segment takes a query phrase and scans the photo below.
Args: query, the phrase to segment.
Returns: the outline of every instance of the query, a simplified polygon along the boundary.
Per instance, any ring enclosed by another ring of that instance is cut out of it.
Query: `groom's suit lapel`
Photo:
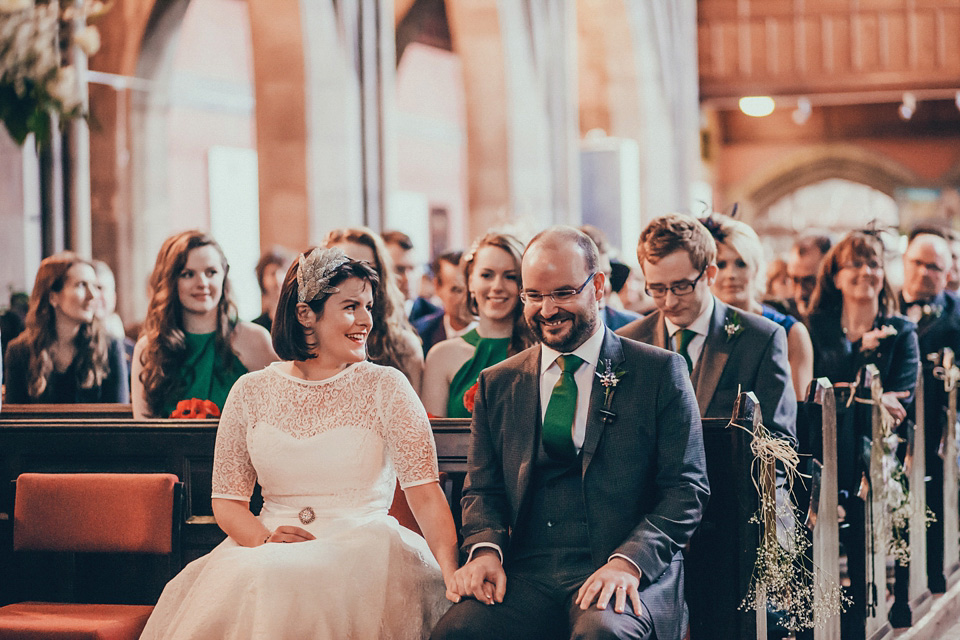
[[[604,387],[599,376],[594,376],[589,402],[584,442],[582,448],[583,461],[582,468],[585,473],[592,459],[604,430],[606,424],[600,411],[603,406],[604,396]],[[605,334],[596,369],[598,374],[603,374],[606,370],[606,361],[610,360],[610,368],[615,373],[621,371],[624,358],[620,338],[608,329],[604,329]]]
[[[518,489],[521,500],[526,495],[535,465],[541,427],[540,385],[539,378],[542,348],[531,349],[521,365],[514,398],[516,403],[513,413],[516,417],[517,423],[503,425],[505,451],[512,451],[516,453],[517,466]]]

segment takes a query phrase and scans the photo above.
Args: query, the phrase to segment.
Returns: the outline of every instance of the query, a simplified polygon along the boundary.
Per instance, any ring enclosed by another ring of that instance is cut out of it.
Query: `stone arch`
[[[900,163],[869,150],[853,145],[824,145],[794,153],[782,161],[732,187],[726,202],[738,202],[739,217],[747,223],[754,224],[762,220],[768,208],[780,198],[801,188],[831,178],[839,178],[866,185],[893,197],[897,188],[917,185],[922,183],[915,173]]]

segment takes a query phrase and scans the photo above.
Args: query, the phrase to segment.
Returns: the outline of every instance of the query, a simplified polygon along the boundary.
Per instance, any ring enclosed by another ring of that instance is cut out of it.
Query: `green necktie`
[[[686,362],[688,369],[688,373],[692,373],[693,365],[691,358],[688,352],[688,347],[690,343],[697,334],[695,331],[688,329],[680,329],[675,335],[676,343],[677,347],[676,352],[682,356]]]
[[[552,391],[543,422],[542,435],[544,449],[551,458],[562,460],[572,460],[576,458],[577,453],[573,443],[572,430],[576,411],[578,391],[574,373],[583,363],[582,359],[575,355],[562,355],[556,360],[563,372]]]

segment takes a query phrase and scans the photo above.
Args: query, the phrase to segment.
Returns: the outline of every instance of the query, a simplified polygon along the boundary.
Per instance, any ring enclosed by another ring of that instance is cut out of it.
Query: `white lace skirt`
[[[165,588],[141,638],[174,640],[251,639],[378,639],[411,640],[425,638],[448,607],[441,572],[424,539],[400,525],[383,512],[330,521],[323,517],[305,527],[318,538],[312,541],[286,544],[271,543],[252,548],[241,547],[229,538],[205,556],[189,564]],[[275,515],[263,514],[260,518],[269,529],[285,524],[303,526],[295,516],[279,512]]]

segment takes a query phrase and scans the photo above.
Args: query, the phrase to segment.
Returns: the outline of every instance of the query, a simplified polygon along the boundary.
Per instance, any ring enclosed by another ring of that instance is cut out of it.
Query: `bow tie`
[[[923,307],[932,304],[932,300],[926,299],[920,299],[910,302],[904,301],[903,306],[904,311],[908,310],[914,307]]]

